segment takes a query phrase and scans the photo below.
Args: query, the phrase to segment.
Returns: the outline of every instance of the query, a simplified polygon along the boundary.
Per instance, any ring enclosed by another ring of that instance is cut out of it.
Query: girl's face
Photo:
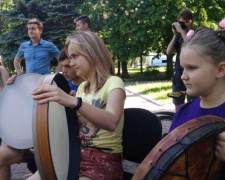
[[[68,53],[70,60],[70,66],[72,66],[76,72],[77,76],[84,77],[84,78],[88,78],[89,74],[93,71],[93,66],[86,57],[83,56],[78,53],[69,45],[68,48]]]
[[[187,89],[187,94],[191,96],[207,96],[211,93],[213,92],[213,88],[214,88],[217,82],[216,73],[217,75],[217,67],[213,64],[212,64],[210,60],[203,56],[199,55],[197,51],[194,49],[190,47],[184,47],[181,52],[180,57],[180,61],[181,65],[184,69],[183,73],[181,77]]]

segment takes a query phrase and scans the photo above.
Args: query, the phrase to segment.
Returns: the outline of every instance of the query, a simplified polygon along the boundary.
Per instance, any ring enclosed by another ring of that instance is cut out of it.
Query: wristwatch
[[[81,97],[77,97],[77,104],[73,109],[77,111],[78,109],[79,111],[79,109],[82,105],[82,98]]]

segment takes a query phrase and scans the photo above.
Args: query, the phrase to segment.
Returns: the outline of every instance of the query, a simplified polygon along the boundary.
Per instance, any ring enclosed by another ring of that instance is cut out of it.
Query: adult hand
[[[8,85],[13,84],[13,83],[15,80],[17,76],[18,75],[14,75],[12,76],[7,80],[6,84]]]
[[[225,161],[225,132],[222,132],[222,133],[218,135],[216,145],[216,150],[215,154],[218,159]]]
[[[179,22],[175,22],[171,25],[173,26],[177,29],[173,29],[173,32],[176,33],[180,33],[184,30],[181,28],[181,26]]]
[[[42,104],[54,101],[55,102],[57,102],[62,105],[68,107],[75,107],[77,102],[76,103],[76,98],[66,93],[55,85],[45,85],[41,86],[37,87],[39,88],[34,89],[32,93],[34,101],[35,100],[39,100],[38,103],[41,104]]]

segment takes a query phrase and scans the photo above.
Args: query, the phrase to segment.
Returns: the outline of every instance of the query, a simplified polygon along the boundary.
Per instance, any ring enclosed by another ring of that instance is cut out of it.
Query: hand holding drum
[[[39,75],[39,74],[28,73],[18,76],[15,80],[13,84],[6,86],[0,97],[0,137],[10,146],[17,149],[26,149],[34,147],[35,160],[41,177],[41,179],[57,179],[61,180],[68,179],[78,179],[79,165],[79,152],[80,154],[79,142],[77,138],[78,134],[78,123],[76,113],[71,109],[58,104],[64,102],[58,98],[59,103],[46,101],[46,100],[38,102],[33,100],[32,95],[33,90],[39,91],[39,86],[45,85],[45,89],[56,90],[61,93],[66,97],[71,96],[69,95],[70,89],[66,80],[62,75],[58,74]],[[52,92],[54,95],[55,91]]]

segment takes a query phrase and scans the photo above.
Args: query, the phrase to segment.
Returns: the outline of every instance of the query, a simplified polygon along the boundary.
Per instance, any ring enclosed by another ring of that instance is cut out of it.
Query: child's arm
[[[215,153],[218,159],[219,158],[221,160],[225,161],[225,132],[224,132],[220,134],[219,134],[217,138],[216,149],[216,153]]]
[[[103,109],[101,109],[83,102],[81,107],[79,110],[79,112],[83,117],[96,126],[109,131],[114,131],[116,128],[118,124],[124,108],[125,93],[122,89],[118,88],[116,89],[114,89],[109,92],[108,97],[106,108],[105,110]]]
[[[108,93],[108,98],[106,108],[105,110],[94,106],[84,102],[82,102],[82,106],[80,107],[78,112],[86,119],[94,125],[106,130],[110,131],[114,131],[116,128],[118,124],[124,108],[125,93],[124,90],[120,89],[121,88],[117,88],[112,90]],[[38,103],[41,104],[54,101],[59,103],[64,106],[73,108],[76,107],[77,103],[77,98],[67,94],[62,90],[56,86],[54,85],[45,85],[37,88],[33,91],[32,96],[33,94],[33,99],[38,100],[39,100]]]

